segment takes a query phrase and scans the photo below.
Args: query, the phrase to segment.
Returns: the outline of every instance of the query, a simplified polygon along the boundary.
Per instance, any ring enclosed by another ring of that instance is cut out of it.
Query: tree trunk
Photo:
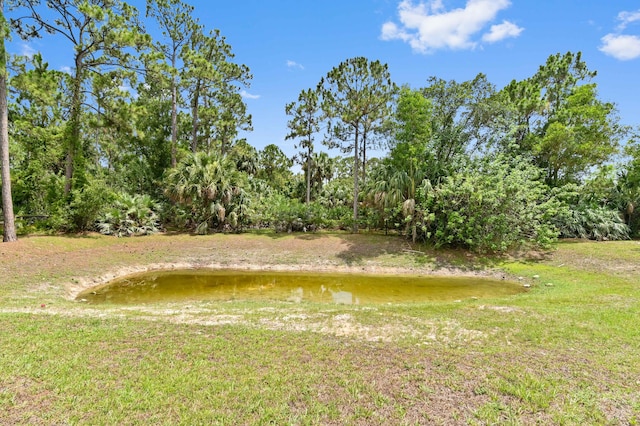
[[[363,174],[362,185],[364,188],[366,181],[366,156],[367,142],[366,138],[367,134],[366,129],[363,133],[363,137],[362,150],[363,150],[362,169]]]
[[[354,163],[353,167],[354,183],[354,189],[353,212],[353,222],[352,229],[353,233],[358,233],[358,207],[359,185],[358,175],[359,175],[358,147],[359,129],[357,125],[355,129],[354,150]]]
[[[171,108],[172,108],[171,113],[171,166],[175,168],[177,164],[177,78],[175,75],[172,77],[172,81]],[[174,51],[172,58],[172,68],[175,72],[176,59],[176,55]]]
[[[310,143],[308,149],[307,154],[307,158],[306,179],[306,204],[308,205],[310,202],[311,177],[311,147]]]
[[[3,241],[10,242],[17,240],[11,190],[9,147],[8,124],[7,83],[6,57],[4,32],[7,24],[4,18],[4,0],[0,0],[0,31],[3,31],[0,35],[0,158],[2,189],[2,202],[4,225],[4,234]]]
[[[65,164],[65,182],[64,193],[66,197],[70,194],[72,187],[74,171],[74,165],[76,158],[77,151],[80,147],[80,115],[82,99],[81,97],[83,68],[82,57],[79,56],[75,58],[75,65],[76,67],[72,91],[72,98],[70,110],[69,121],[67,125],[69,128],[67,135],[67,150]]]
[[[196,83],[193,96],[192,107],[192,135],[191,148],[194,155],[197,151],[198,143],[197,144],[199,122],[198,121],[198,108],[200,89],[200,79]]]

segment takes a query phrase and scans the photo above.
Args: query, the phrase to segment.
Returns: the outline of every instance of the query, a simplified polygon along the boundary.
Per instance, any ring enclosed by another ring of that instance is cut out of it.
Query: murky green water
[[[314,302],[338,304],[367,304],[412,303],[439,300],[459,300],[471,298],[501,297],[523,292],[522,286],[508,281],[461,277],[429,277],[376,275],[330,274],[307,272],[279,272],[223,270],[177,270],[149,272],[129,276],[83,292],[76,298],[90,303],[135,304],[193,301],[227,301],[242,300],[261,301]]]

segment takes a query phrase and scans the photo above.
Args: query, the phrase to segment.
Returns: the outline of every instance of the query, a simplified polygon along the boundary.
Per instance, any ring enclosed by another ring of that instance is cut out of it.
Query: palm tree
[[[426,172],[423,168],[417,167],[410,167],[406,169],[396,168],[392,162],[382,164],[373,171],[367,190],[368,197],[373,203],[377,207],[383,212],[383,217],[387,220],[387,211],[394,209],[402,213],[402,219],[406,224],[405,232],[411,231],[414,242],[417,236],[416,199],[418,188],[428,182],[425,178]]]
[[[323,185],[331,180],[334,175],[334,161],[326,152],[321,152],[319,153],[312,153],[310,157],[310,161],[302,165],[302,168],[305,174],[309,178],[310,190],[312,190],[314,196],[308,199],[315,198],[322,190]],[[307,166],[311,167],[310,171],[307,170]]]
[[[244,175],[237,170],[234,164],[228,157],[200,152],[188,156],[175,167],[167,176],[167,195],[175,202],[191,209],[195,228],[198,233],[206,233],[211,226],[220,228],[225,225],[228,214],[233,207],[233,201],[241,195]],[[237,215],[233,215],[234,221]]]

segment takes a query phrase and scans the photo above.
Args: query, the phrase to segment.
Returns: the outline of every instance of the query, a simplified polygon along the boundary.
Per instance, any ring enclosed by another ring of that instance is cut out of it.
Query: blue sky
[[[600,99],[616,103],[622,123],[637,126],[640,121],[640,3],[636,0],[430,0],[426,1],[414,0],[245,0],[241,1],[189,0],[195,8],[194,14],[207,29],[219,29],[233,48],[237,62],[248,65],[254,77],[250,88],[246,89],[245,98],[254,123],[254,131],[243,136],[259,149],[273,142],[289,154],[294,154],[293,141],[285,141],[287,116],[284,111],[285,104],[296,100],[301,90],[312,87],[332,68],[347,58],[361,56],[388,63],[393,81],[416,88],[424,86],[428,77],[434,76],[447,80],[466,81],[483,72],[499,89],[513,79],[523,79],[533,75],[550,54],[581,51],[590,69],[599,71],[596,78]],[[14,40],[13,49],[38,49],[37,43],[27,46]],[[130,2],[144,12],[144,1],[136,0]],[[43,53],[52,66],[61,67],[51,56]]]

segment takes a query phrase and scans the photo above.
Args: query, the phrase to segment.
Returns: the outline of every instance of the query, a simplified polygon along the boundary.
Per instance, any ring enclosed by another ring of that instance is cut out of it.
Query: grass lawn
[[[122,239],[93,235],[74,237],[33,236],[0,247],[0,424],[337,424],[502,424],[631,425],[640,423],[640,242],[563,242],[539,259],[484,259],[453,251],[435,252],[394,237],[379,235],[322,234],[262,234],[193,236],[181,234]],[[364,273],[457,273],[504,276],[532,286],[528,292],[506,298],[375,306],[243,301],[171,303],[133,306],[88,305],[72,300],[77,291],[118,275],[150,267],[238,267]]]

